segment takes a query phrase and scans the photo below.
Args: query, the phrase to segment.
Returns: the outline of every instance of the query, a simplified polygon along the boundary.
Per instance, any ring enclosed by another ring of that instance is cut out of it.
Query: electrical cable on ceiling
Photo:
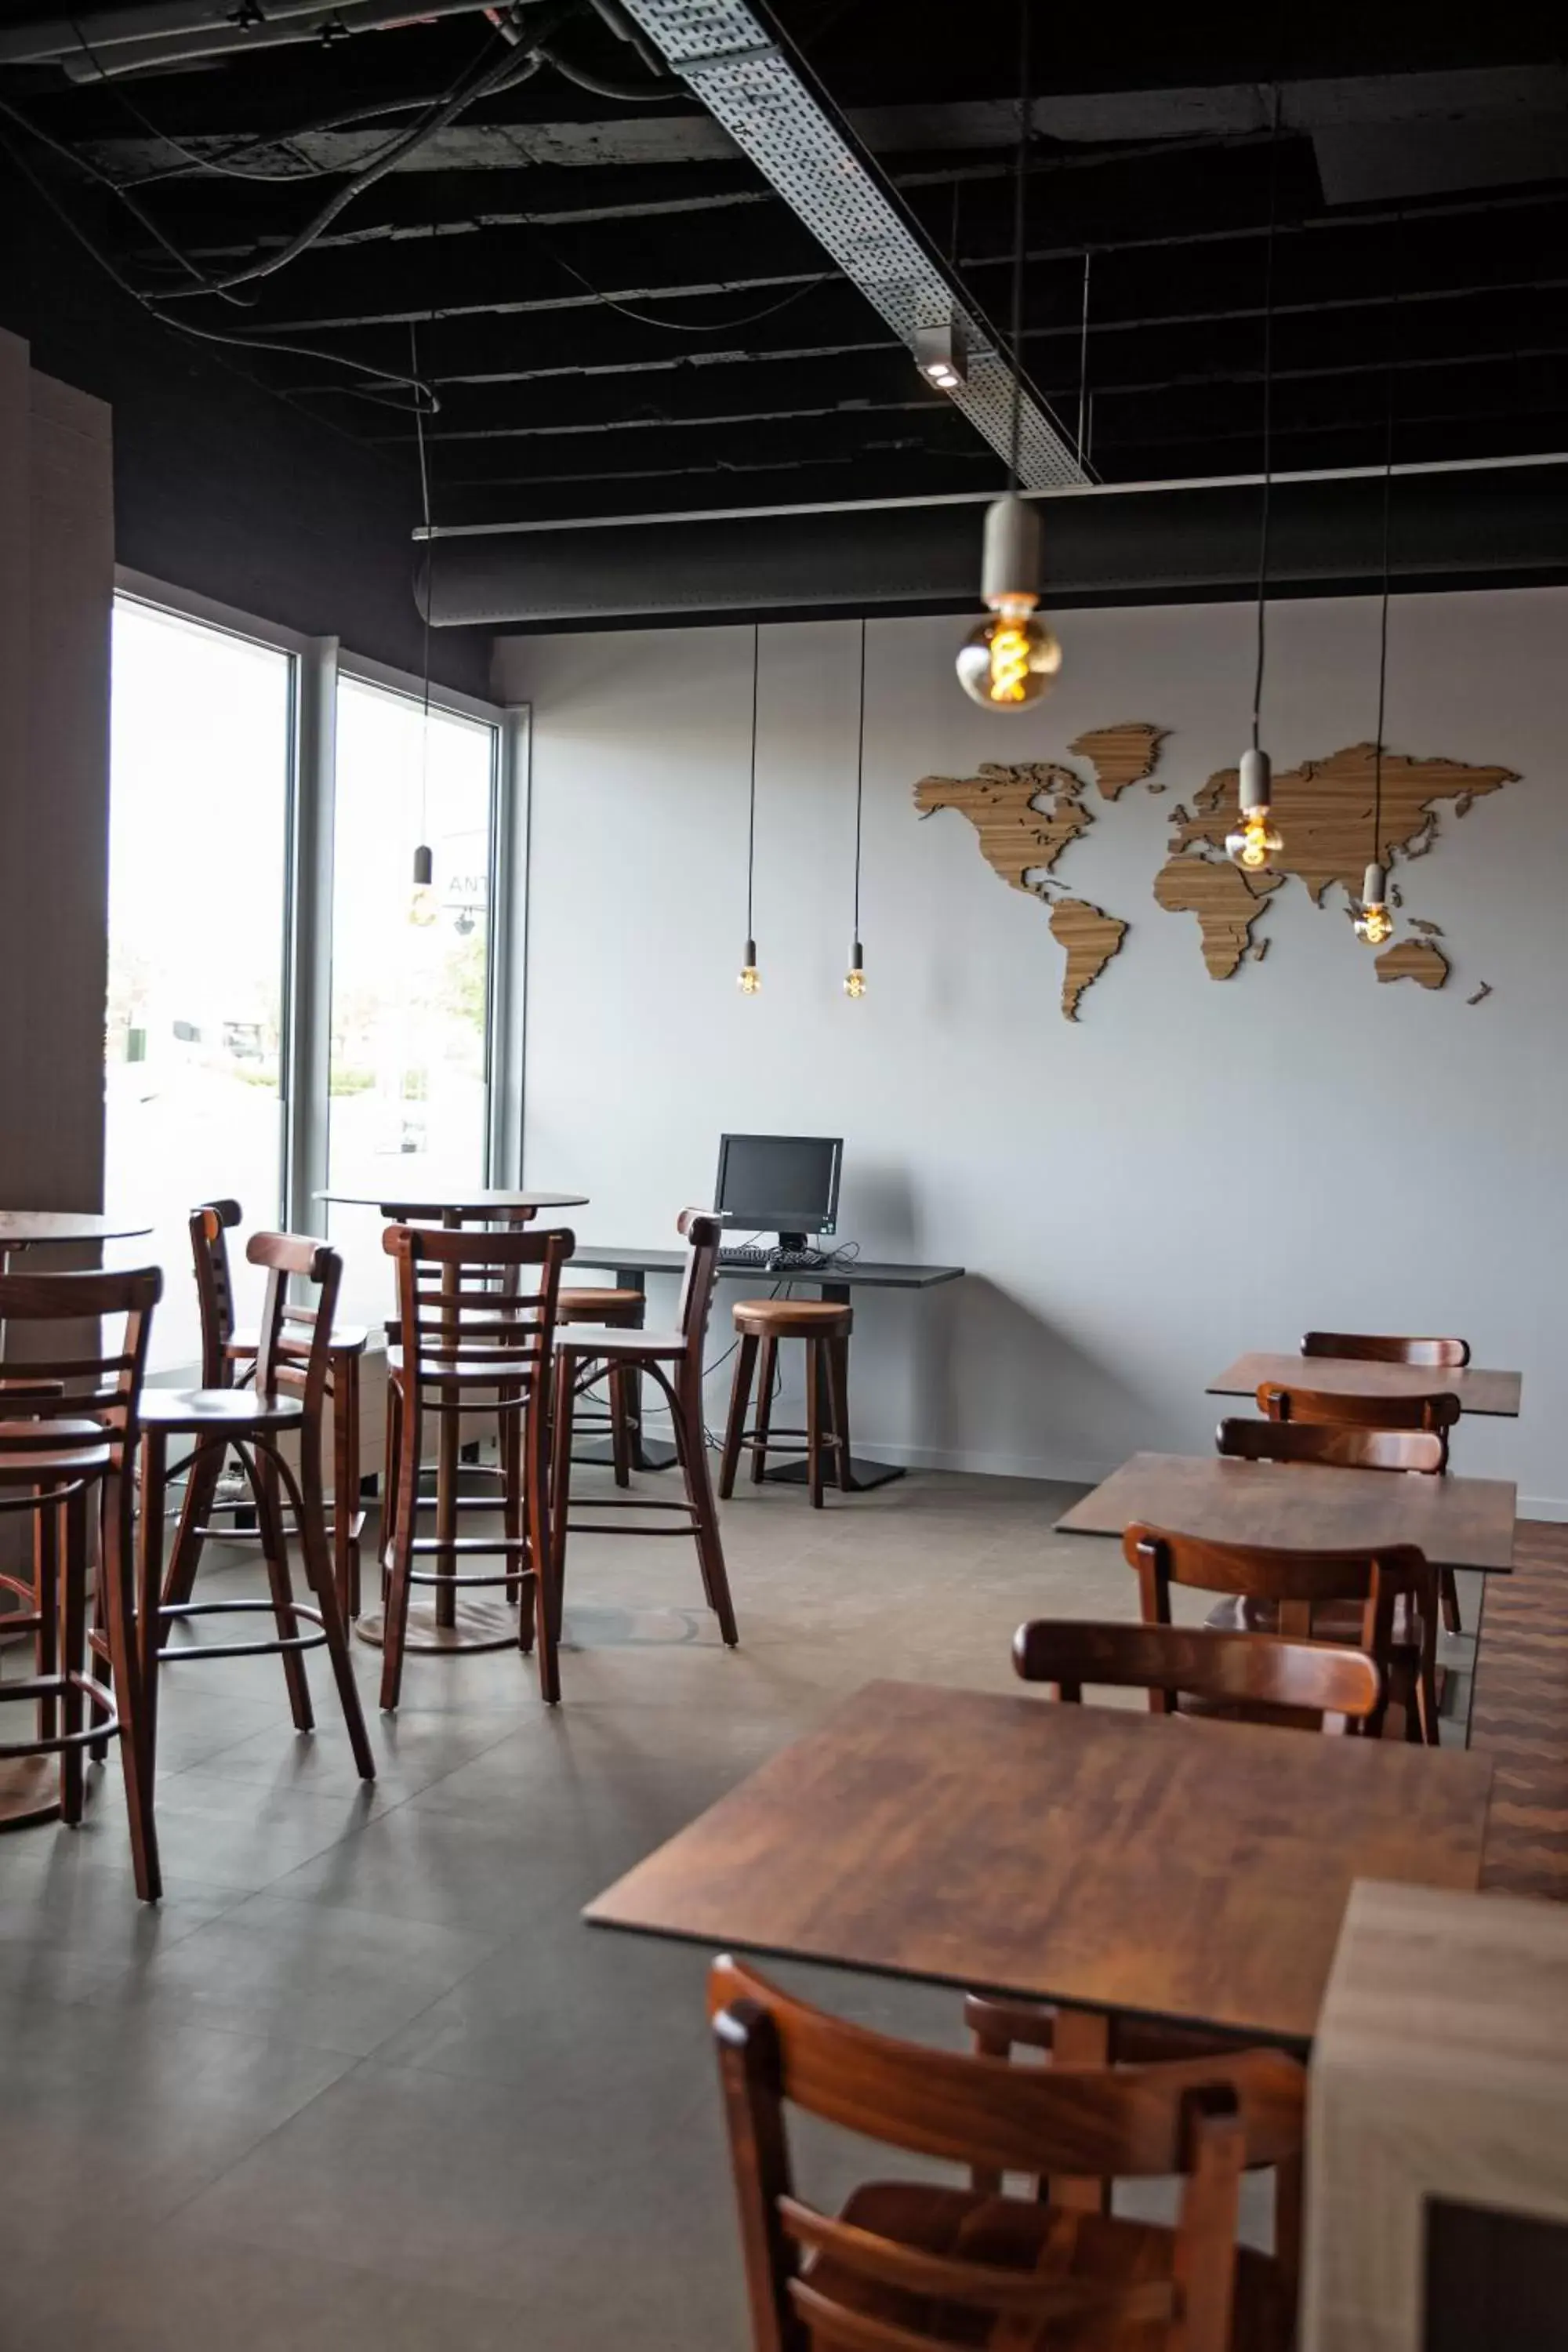
[[[1086,454],[1091,252],[1086,246],[1083,257],[1083,281],[1080,339],[1080,375],[1079,397],[1076,457],[1081,470],[1085,463]]]
[[[760,672],[760,625],[754,623],[752,696],[747,874],[747,906],[746,935],[749,941],[754,937],[753,898],[759,687]]]
[[[1014,195],[1014,236],[1011,347],[1012,400],[1008,488],[1016,495],[1020,488],[1023,385],[1023,330],[1026,260],[1026,214],[1031,103],[1030,53],[1031,13],[1029,0],[1021,0],[1019,10],[1019,82],[1018,123]]]
[[[1262,434],[1262,485],[1258,574],[1257,648],[1251,724],[1252,749],[1259,750],[1260,711],[1266,658],[1267,591],[1271,516],[1272,465],[1272,373],[1275,258],[1277,243],[1280,107],[1280,93],[1278,82],[1273,87],[1269,166],[1269,194],[1265,275],[1263,374],[1264,380]]]
[[[1381,827],[1382,793],[1391,586],[1391,520],[1403,262],[1403,217],[1399,215],[1395,226],[1393,281],[1390,299],[1385,402],[1385,438],[1382,515],[1382,591],[1376,730],[1374,754],[1373,859],[1381,864],[1384,856]]]
[[[423,602],[423,680],[419,842],[427,843],[427,799],[435,548],[433,533],[429,461],[423,411],[416,406],[415,418],[424,530],[425,592]],[[420,375],[416,323],[409,320],[410,366],[416,380]]]
[[[863,614],[860,621],[858,750],[855,822],[853,940],[858,943],[860,938],[860,895],[861,878],[864,765],[866,726],[867,620]]]

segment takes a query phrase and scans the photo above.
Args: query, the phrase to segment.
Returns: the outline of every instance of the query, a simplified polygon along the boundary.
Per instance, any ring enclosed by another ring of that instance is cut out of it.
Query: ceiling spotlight
[[[968,381],[968,356],[960,332],[951,321],[916,329],[913,352],[922,375],[942,390],[952,391]]]

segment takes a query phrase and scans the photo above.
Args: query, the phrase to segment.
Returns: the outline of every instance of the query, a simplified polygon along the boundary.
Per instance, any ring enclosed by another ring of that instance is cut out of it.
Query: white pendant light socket
[[[1363,881],[1363,905],[1383,905],[1385,900],[1385,875],[1384,867],[1375,861],[1366,866]]]
[[[1239,804],[1243,813],[1270,807],[1271,765],[1268,753],[1256,747],[1251,747],[1243,753],[1240,764],[1239,782]]]

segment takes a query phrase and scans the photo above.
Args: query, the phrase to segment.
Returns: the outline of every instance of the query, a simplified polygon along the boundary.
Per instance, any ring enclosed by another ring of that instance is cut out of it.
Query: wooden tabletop
[[[149,1222],[84,1212],[0,1209],[0,1254],[16,1247],[43,1244],[85,1244],[143,1236],[153,1229]]]
[[[1300,2047],[1311,2040],[1351,1885],[1368,1877],[1469,1890],[1478,1877],[1492,1768],[1477,1756],[1406,1746],[899,1683],[877,1682],[858,1693],[817,1733],[785,1749],[588,1906],[589,1922],[949,1984],[1211,2026]]]
[[[382,1192],[324,1190],[314,1197],[330,1204],[374,1207],[386,1215],[429,1220],[448,1216],[476,1217],[585,1206],[588,1196],[561,1192],[485,1188],[459,1189],[414,1195],[389,1188]]]
[[[1262,1547],[1334,1549],[1414,1544],[1436,1566],[1505,1573],[1512,1568],[1517,1488],[1509,1481],[1256,1462],[1211,1455],[1193,1457],[1139,1453],[1057,1521],[1058,1531],[1119,1538],[1135,1520],[1210,1540]]]
[[[1517,1371],[1472,1367],[1451,1369],[1385,1363],[1352,1359],[1254,1352],[1244,1354],[1208,1383],[1206,1393],[1253,1397],[1262,1382],[1362,1395],[1393,1398],[1447,1391],[1458,1397],[1464,1413],[1517,1418],[1521,1409],[1521,1374]]]

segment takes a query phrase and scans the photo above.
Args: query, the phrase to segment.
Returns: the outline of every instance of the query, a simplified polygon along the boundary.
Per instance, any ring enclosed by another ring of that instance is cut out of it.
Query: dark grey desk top
[[[861,1259],[832,1263],[820,1268],[773,1272],[766,1267],[720,1266],[721,1278],[743,1279],[754,1284],[761,1281],[827,1282],[845,1286],[924,1289],[960,1278],[966,1270],[961,1266],[874,1262]],[[686,1251],[668,1248],[612,1248],[579,1244],[570,1262],[573,1267],[633,1273],[679,1273],[687,1264]]]

